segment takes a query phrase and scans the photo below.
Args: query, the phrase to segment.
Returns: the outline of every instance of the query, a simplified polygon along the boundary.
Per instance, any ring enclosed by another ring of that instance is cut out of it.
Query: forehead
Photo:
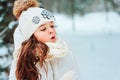
[[[40,27],[50,25],[54,25],[54,22],[53,21],[49,21],[45,23],[40,26]]]

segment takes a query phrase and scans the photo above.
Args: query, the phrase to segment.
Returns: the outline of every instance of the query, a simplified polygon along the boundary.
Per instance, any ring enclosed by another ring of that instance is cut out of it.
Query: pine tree
[[[8,77],[10,65],[12,58],[12,54],[11,54],[13,50],[12,44],[13,42],[13,32],[15,28],[17,22],[15,20],[12,14],[13,1],[15,0],[0,0],[0,80],[8,80]]]
[[[0,0],[0,80],[8,80],[9,71],[10,69],[11,62],[13,58],[12,55],[14,46],[13,48],[13,35],[14,31],[18,24],[18,23],[14,16],[13,15],[12,10],[14,3],[15,0]],[[42,1],[40,0],[39,0],[40,2]]]

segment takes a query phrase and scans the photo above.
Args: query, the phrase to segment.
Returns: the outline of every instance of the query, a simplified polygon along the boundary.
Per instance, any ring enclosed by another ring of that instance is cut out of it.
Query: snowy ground
[[[68,44],[74,55],[76,55],[76,57],[78,61],[80,69],[80,80],[120,80],[120,17],[117,13],[111,12],[109,13],[107,13],[109,15],[106,15],[106,13],[92,13],[86,15],[82,17],[78,17],[76,14],[75,19],[76,31],[73,32],[71,26],[72,26],[70,18],[62,15],[61,16],[57,16],[57,22],[55,22],[59,25],[57,28],[58,35],[68,42]]]
[[[80,80],[120,80],[120,35],[108,36],[103,35],[89,36],[72,35],[62,35],[62,38],[67,41],[68,44],[73,53],[76,57],[78,61],[80,69]]]

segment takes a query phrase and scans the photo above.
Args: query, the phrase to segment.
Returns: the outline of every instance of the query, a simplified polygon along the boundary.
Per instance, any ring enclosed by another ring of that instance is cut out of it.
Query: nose
[[[54,29],[53,28],[49,28],[48,30],[49,34],[50,34],[54,33]]]

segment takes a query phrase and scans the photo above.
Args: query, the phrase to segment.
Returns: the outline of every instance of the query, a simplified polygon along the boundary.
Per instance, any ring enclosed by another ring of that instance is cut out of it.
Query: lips
[[[50,39],[51,41],[55,41],[56,40],[56,36],[52,36]]]
[[[52,37],[50,38],[53,39],[56,37],[54,36]]]

